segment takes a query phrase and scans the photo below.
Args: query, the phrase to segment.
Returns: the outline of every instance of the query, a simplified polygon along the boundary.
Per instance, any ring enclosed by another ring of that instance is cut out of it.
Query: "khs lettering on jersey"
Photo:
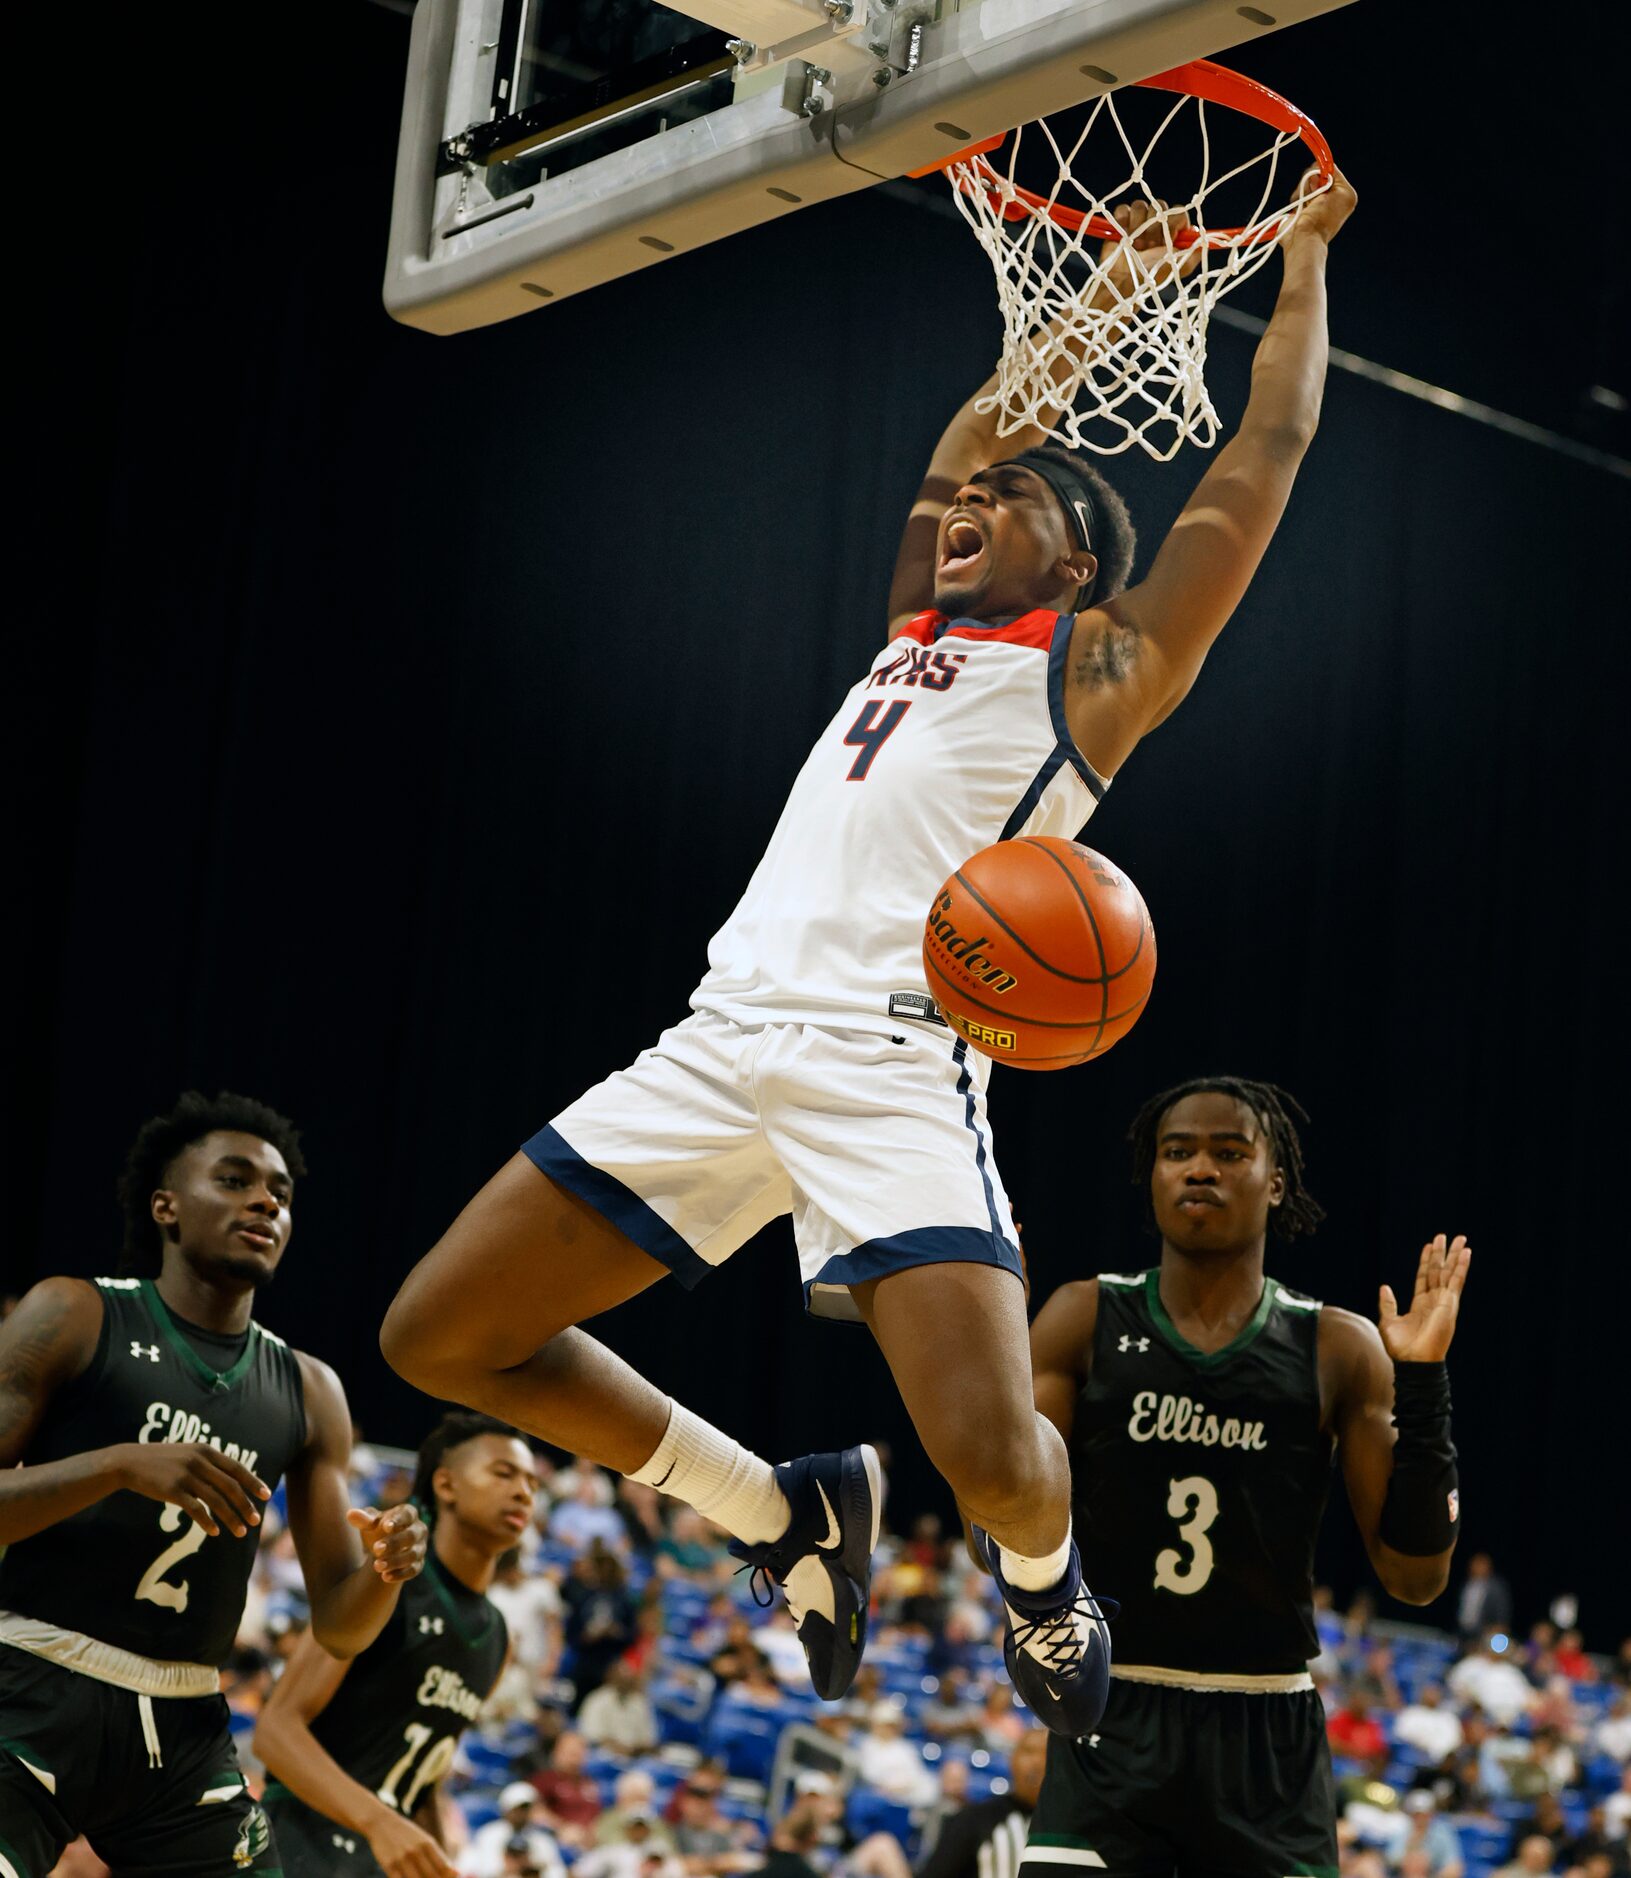
[[[1133,1440],[1184,1443],[1261,1451],[1267,1448],[1262,1422],[1227,1417],[1221,1421],[1215,1414],[1208,1414],[1203,1403],[1186,1397],[1144,1390],[1136,1395],[1126,1430]]]
[[[198,1414],[180,1409],[169,1403],[154,1400],[148,1407],[145,1420],[136,1437],[137,1441],[144,1444],[169,1442],[180,1443],[204,1442],[254,1471],[258,1460],[258,1451],[221,1438]]]
[[[955,681],[960,668],[966,663],[968,653],[934,651],[922,646],[903,646],[895,658],[872,675],[869,681],[871,688],[895,685],[916,686],[926,691],[947,691]]]

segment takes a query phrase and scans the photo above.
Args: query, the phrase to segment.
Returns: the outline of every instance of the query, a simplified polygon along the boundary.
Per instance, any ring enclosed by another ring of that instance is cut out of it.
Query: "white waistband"
[[[42,1658],[71,1671],[144,1695],[162,1698],[195,1698],[219,1693],[219,1670],[207,1665],[151,1659],[85,1635],[15,1613],[0,1611],[0,1641]]]
[[[1113,1663],[1110,1670],[1111,1677],[1133,1682],[1175,1687],[1198,1692],[1237,1692],[1267,1694],[1311,1691],[1315,1687],[1312,1678],[1306,1671],[1286,1674],[1254,1675],[1184,1670],[1165,1667]]]

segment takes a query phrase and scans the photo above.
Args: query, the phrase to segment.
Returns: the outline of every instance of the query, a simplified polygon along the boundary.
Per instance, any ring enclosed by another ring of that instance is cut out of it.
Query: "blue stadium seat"
[[[478,1783],[487,1782],[501,1786],[511,1778],[512,1754],[501,1744],[474,1732],[464,1737],[463,1752],[471,1769],[473,1779]]]
[[[910,1807],[865,1787],[857,1786],[850,1793],[846,1808],[846,1825],[857,1841],[879,1831],[891,1833],[902,1844],[910,1858],[914,1850],[917,1834]]]
[[[731,1775],[759,1780],[768,1785],[784,1720],[779,1714],[750,1706],[731,1702],[727,1699],[716,1706],[704,1729],[702,1743],[705,1753],[724,1762]]]

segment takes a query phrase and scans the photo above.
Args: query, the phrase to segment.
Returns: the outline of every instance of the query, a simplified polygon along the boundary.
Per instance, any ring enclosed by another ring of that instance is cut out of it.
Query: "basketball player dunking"
[[[424,1572],[407,1587],[376,1641],[349,1662],[337,1661],[308,1636],[302,1639],[260,1717],[253,1746],[273,1779],[263,1796],[287,1878],[454,1878],[454,1866],[442,1847],[438,1794],[462,1732],[474,1721],[505,1667],[508,1640],[504,1618],[487,1596],[499,1560],[529,1524],[537,1486],[534,1455],[513,1429],[477,1412],[457,1411],[445,1416],[420,1448],[412,1498],[433,1525]]]
[[[385,1355],[406,1378],[680,1497],[736,1535],[738,1554],[782,1583],[820,1696],[847,1690],[860,1659],[882,1483],[870,1448],[769,1466],[642,1379],[578,1326],[671,1273],[693,1286],[774,1216],[793,1213],[807,1303],[818,1313],[859,1315],[878,1341],[925,1448],[972,1519],[992,1536],[1008,1612],[1010,1673],[1039,1718],[1060,1733],[1086,1733],[1104,1700],[1107,1639],[1083,1583],[1069,1528],[1069,1472],[1063,1442],[1031,1402],[1021,1264],[985,1118],[985,1062],[947,1034],[927,994],[920,954],[925,911],[942,880],[982,845],[1024,833],[1076,834],[1137,742],[1176,708],[1245,590],[1274,531],[1318,418],[1326,361],[1326,248],[1355,202],[1340,176],[1287,237],[1278,304],[1257,352],[1248,409],[1137,586],[1128,587],[1134,535],[1122,502],[1086,460],[1026,434],[998,443],[995,420],[965,405],[942,437],[906,529],[889,603],[889,642],[846,698],[806,762],[745,896],[713,941],[691,1016],[545,1126],[480,1192],[402,1286],[381,1331]],[[1135,242],[1156,234],[1140,204],[1120,212]]]
[[[262,1504],[286,1476],[289,1520],[310,1599],[312,1635],[341,1657],[369,1645],[422,1565],[427,1530],[409,1506],[381,1514],[349,1508],[350,1420],[340,1382],[326,1365],[287,1346],[250,1317],[256,1291],[274,1276],[290,1238],[295,1179],[304,1171],[293,1125],[247,1097],[189,1095],[140,1130],[121,1179],[127,1276],[95,1280],[49,1277],[32,1288],[0,1329],[0,1713],[0,1878],[42,1878],[80,1832],[122,1878],[280,1870],[268,1823],[238,1769],[218,1674],[234,1644],[260,1534]]]
[[[1162,1242],[1158,1269],[1066,1284],[1049,1299],[1031,1330],[1035,1401],[1069,1446],[1082,1549],[1122,1598],[1110,1694],[1100,1726],[1080,1741],[1053,1740],[1021,1878],[1057,1878],[1061,1864],[1131,1878],[1228,1873],[1231,1878],[1336,1877],[1335,1804],[1323,1708],[1306,1669],[1319,1647],[1312,1616],[1314,1546],[1335,1451],[1371,1564],[1390,1595],[1422,1605],[1443,1591],[1459,1526],[1459,1497],[1445,1366],[1471,1255],[1462,1239],[1424,1246],[1407,1312],[1384,1286],[1378,1326],[1281,1286],[1263,1273],[1267,1230],[1287,1239],[1312,1230],[1322,1214],[1304,1187],[1296,1105],[1269,1084],[1208,1077],[1153,1098],[1133,1124],[1134,1167]]]

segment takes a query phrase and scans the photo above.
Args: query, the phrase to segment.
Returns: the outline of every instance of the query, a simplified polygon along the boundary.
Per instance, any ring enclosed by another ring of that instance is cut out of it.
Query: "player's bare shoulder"
[[[51,1395],[84,1372],[95,1355],[103,1318],[103,1302],[95,1284],[76,1278],[53,1275],[32,1286],[0,1328],[0,1465],[15,1465]]]
[[[1032,1323],[1033,1367],[1084,1373],[1089,1363],[1099,1308],[1100,1287],[1098,1277],[1069,1281],[1052,1292]]]
[[[1365,1316],[1336,1305],[1323,1304],[1320,1311],[1317,1346],[1321,1396],[1326,1424],[1330,1426],[1341,1412],[1368,1398],[1383,1402],[1391,1394],[1391,1367],[1376,1324]]]

